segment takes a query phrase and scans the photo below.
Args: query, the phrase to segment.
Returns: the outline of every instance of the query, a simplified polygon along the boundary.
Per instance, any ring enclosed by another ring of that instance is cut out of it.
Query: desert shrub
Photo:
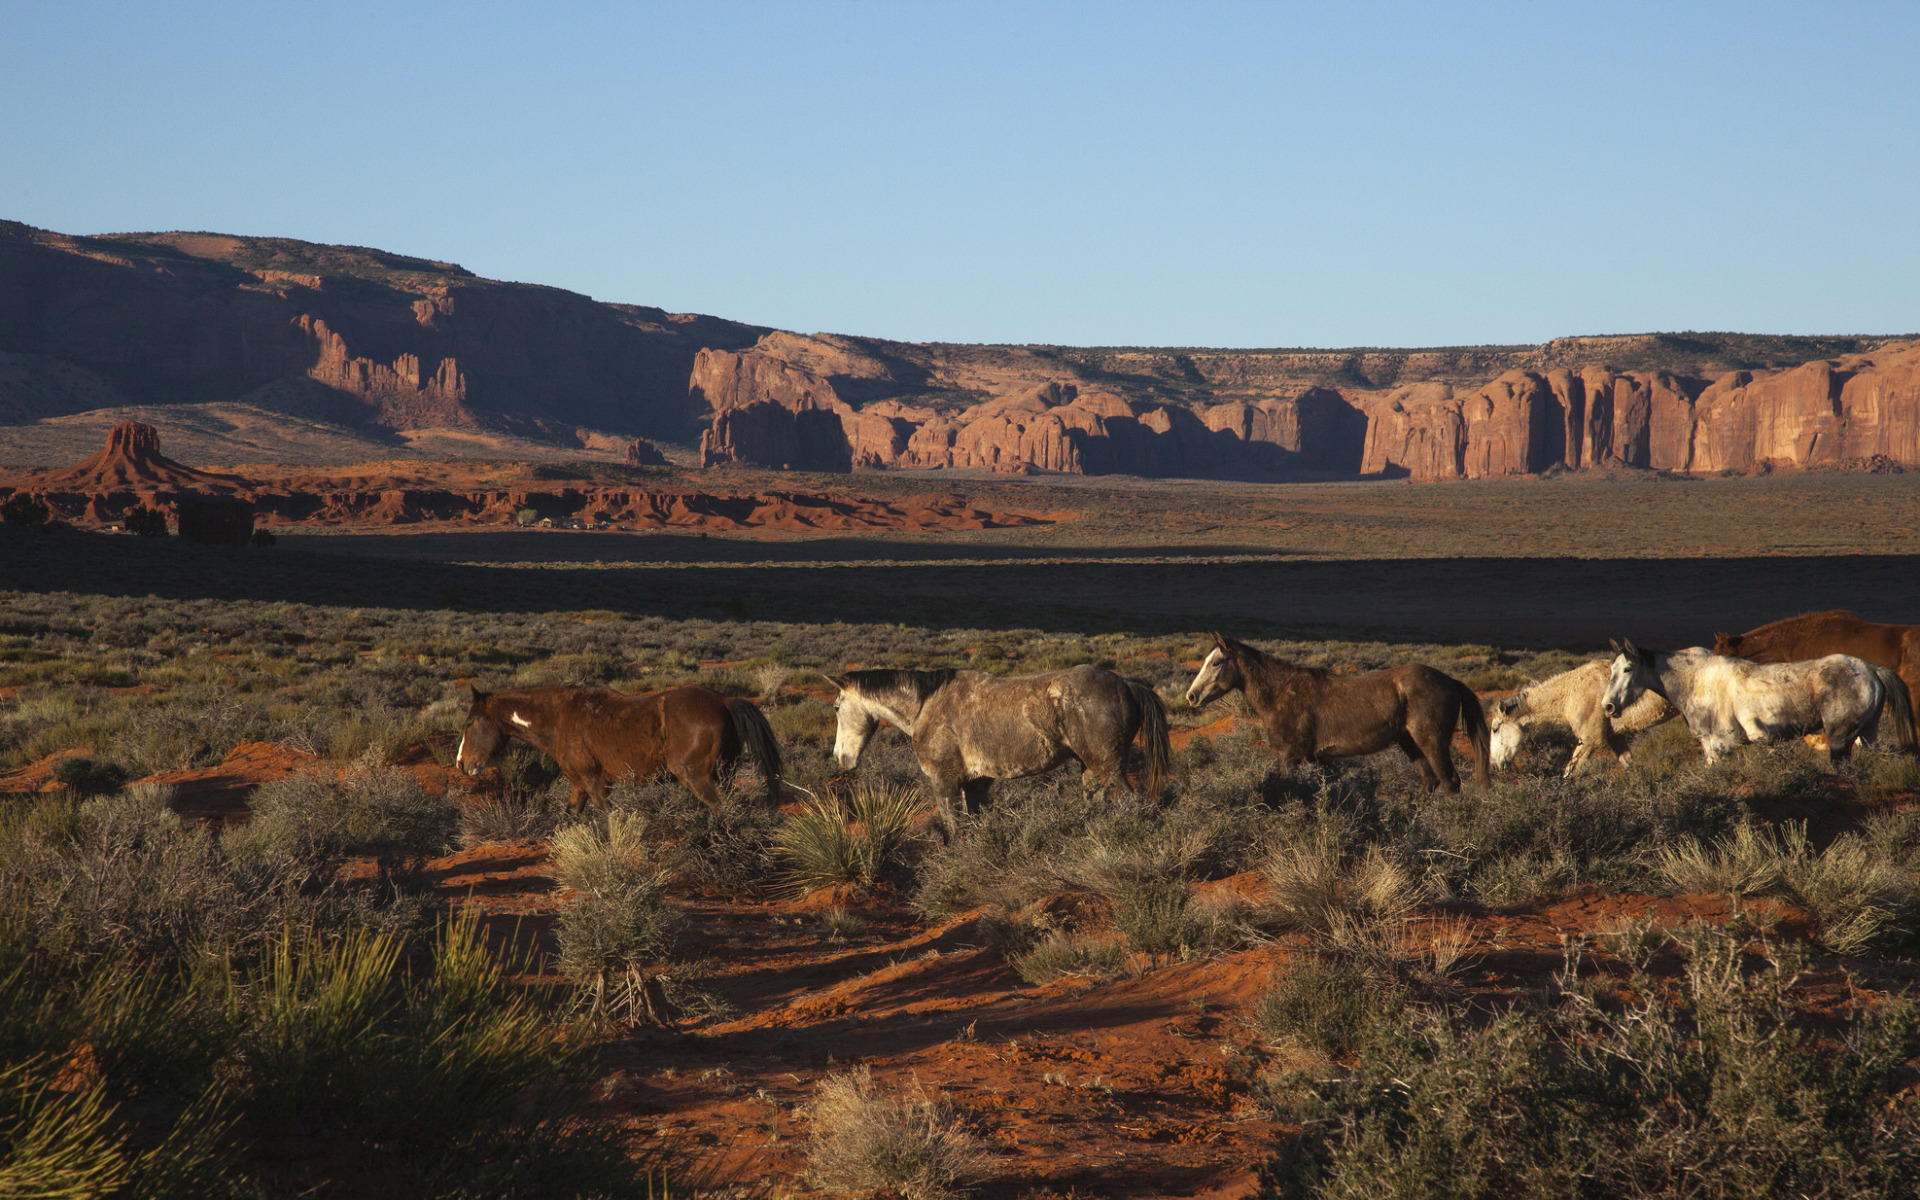
[[[830,744],[836,735],[837,713],[833,706],[808,696],[793,703],[767,708],[766,715],[770,726],[783,746],[795,741],[806,740]]]
[[[106,759],[97,759],[87,755],[71,755],[58,761],[53,768],[54,778],[81,793],[91,794],[116,790],[131,776],[125,767]]]
[[[364,766],[336,780],[307,772],[259,787],[250,798],[250,823],[228,835],[229,850],[237,856],[258,858],[313,880],[329,877],[348,856],[372,855],[388,877],[402,876],[449,847],[460,819],[456,805],[446,797],[429,794],[412,774],[397,768]]]
[[[1920,758],[1908,754],[1884,750],[1874,747],[1856,751],[1854,774],[1860,798],[1868,800],[1882,800],[1920,793]]]
[[[1670,780],[1682,772],[1700,766],[1703,760],[1700,745],[1683,720],[1676,719],[1644,732],[1632,744],[1630,770],[1643,779],[1654,782]]]
[[[1777,832],[1745,824],[1709,845],[1690,838],[1659,854],[1666,880],[1681,891],[1716,891],[1731,895],[1774,894],[1805,908],[1814,921],[1814,940],[1836,953],[1853,954],[1887,948],[1908,939],[1920,892],[1920,875],[1913,868],[1907,819],[1883,819],[1863,833],[1844,833],[1818,853],[1811,846],[1803,823],[1787,822]]]
[[[125,528],[131,533],[144,538],[165,536],[167,529],[167,520],[165,512],[158,509],[141,506],[129,511],[124,519]]]
[[[1709,844],[1697,838],[1685,838],[1657,851],[1658,866],[1667,883],[1682,893],[1722,893],[1735,897],[1768,893],[1779,885],[1786,852],[1775,833],[1753,824],[1744,823]]]
[[[816,925],[821,935],[829,941],[839,941],[862,934],[867,930],[867,921],[842,906],[834,905],[823,910],[816,919]]]
[[[1231,928],[1218,912],[1196,902],[1191,885],[1203,872],[1215,849],[1220,830],[1207,824],[1171,820],[1153,824],[1116,821],[1084,840],[1061,872],[1067,881],[1099,895],[1111,905],[1113,927],[1134,951],[1154,959],[1177,957],[1231,941]]]
[[[482,845],[543,841],[554,832],[565,812],[564,802],[553,796],[509,792],[498,795],[482,795],[467,801],[459,808],[457,840],[462,847],[469,849]]]
[[[1920,1008],[1903,998],[1857,1013],[1841,1035],[1817,1033],[1800,1023],[1789,990],[1797,964],[1781,957],[1755,975],[1741,971],[1740,936],[1704,926],[1684,933],[1690,968],[1672,990],[1637,976],[1631,1000],[1602,1002],[1569,980],[1562,1004],[1542,1012],[1510,1012],[1482,1025],[1442,1013],[1416,1012],[1384,1028],[1351,1074],[1328,1081],[1296,1077],[1293,1085],[1312,1096],[1301,1133],[1287,1136],[1263,1173],[1264,1193],[1277,1196],[1642,1197],[1914,1196],[1920,1160],[1920,1112],[1895,1098],[1906,1085],[1905,1063],[1920,1051]]]
[[[721,788],[721,804],[710,808],[671,776],[663,775],[644,781],[622,781],[609,790],[607,800],[611,809],[635,811],[647,817],[650,833],[668,847],[664,862],[678,880],[697,886],[733,891],[763,886],[774,873],[771,842],[785,820],[779,812],[728,785]]]
[[[917,1087],[904,1097],[886,1097],[875,1088],[869,1068],[862,1066],[852,1071],[828,1076],[819,1083],[810,1112],[809,1174],[816,1186],[838,1193],[892,1191],[910,1200],[944,1200],[964,1194],[967,1184],[984,1168],[985,1156],[950,1105],[929,1097]]]
[[[774,853],[783,866],[777,878],[778,888],[798,897],[841,884],[872,890],[900,867],[900,857],[913,838],[915,826],[924,813],[924,802],[918,789],[859,783],[842,796],[831,794],[811,799],[782,828],[773,843]]]
[[[43,525],[50,519],[51,513],[48,506],[29,493],[16,491],[0,504],[0,523],[21,526]]]
[[[84,961],[113,954],[182,955],[245,923],[266,899],[240,890],[211,835],[183,824],[167,807],[165,789],[139,788],[120,794],[97,796],[70,807],[44,801],[28,812],[0,845],[0,889],[18,900],[22,934],[50,952]]]
[[[1790,826],[1785,837],[1791,850],[1783,865],[1781,881],[1788,896],[1815,917],[1815,940],[1835,953],[1856,954],[1887,948],[1912,940],[1920,880],[1910,868],[1892,859],[1868,839],[1852,833],[1843,834],[1817,855],[1806,851],[1803,831]]]
[[[1113,978],[1125,973],[1128,967],[1129,953],[1127,943],[1115,936],[1078,934],[1055,928],[1046,934],[1039,942],[1013,959],[1014,972],[1025,982],[1038,985],[1069,976],[1097,980]]]
[[[8,939],[8,969],[0,973],[0,1100],[0,1195],[45,1197],[112,1195],[183,1198],[235,1194],[234,1149],[223,1137],[235,1118],[212,1066],[224,1051],[222,1013],[198,992],[124,961],[101,962],[73,976]],[[70,1069],[77,1043],[90,1048],[93,1071],[77,1088]],[[137,1118],[127,1102],[138,1098]]]
[[[461,916],[443,924],[417,970],[400,936],[356,929],[332,938],[297,929],[278,937],[238,983],[249,1132],[273,1135],[320,1131],[354,1147],[398,1192],[434,1195],[566,1195],[633,1191],[649,1162],[633,1163],[617,1130],[577,1120],[592,1075],[595,1041],[579,1031],[558,1040],[543,1011],[507,980],[518,961],[494,957],[475,918]]]
[[[604,826],[590,820],[561,829],[551,841],[556,880],[577,894],[561,906],[557,924],[560,971],[576,984],[579,1005],[592,1019],[667,1020],[675,1006],[667,991],[675,982],[670,958],[680,919],[663,897],[670,874],[661,864],[658,848],[648,840],[645,816],[617,809],[607,814]]]
[[[1353,965],[1331,960],[1313,960],[1298,964],[1276,977],[1271,988],[1258,999],[1253,1014],[1254,1027],[1271,1042],[1288,1040],[1332,1058],[1345,1059],[1361,1049],[1381,1026],[1397,1021],[1406,1002],[1402,990]]]

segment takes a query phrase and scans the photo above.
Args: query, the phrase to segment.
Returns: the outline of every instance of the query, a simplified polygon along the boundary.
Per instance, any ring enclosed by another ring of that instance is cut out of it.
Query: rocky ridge
[[[114,429],[104,450],[71,468],[0,479],[0,500],[18,491],[36,496],[60,520],[93,527],[121,523],[134,508],[148,507],[177,516],[182,506],[213,498],[231,498],[251,503],[256,522],[265,525],[387,526],[428,524],[497,525],[543,521],[553,524],[640,529],[819,531],[900,531],[975,530],[1048,524],[1048,518],[981,510],[954,496],[931,495],[889,500],[785,490],[733,494],[671,487],[552,486],[532,477],[514,480],[503,486],[466,486],[449,467],[437,481],[417,463],[407,477],[373,472],[352,475],[308,473],[271,478],[245,478],[189,468],[162,455],[154,428],[129,421]]]
[[[1549,470],[1618,467],[1697,473],[1816,467],[1879,469],[1920,465],[1920,340],[1748,339],[1623,338],[1565,339],[1539,347],[1431,352],[1064,353],[1041,349],[922,347],[770,333],[749,350],[704,349],[695,358],[689,394],[709,415],[701,450],[704,462],[829,470],[893,467],[1258,478],[1401,477],[1430,481],[1538,474]],[[1843,352],[1786,366],[1737,366],[1754,350]],[[1674,367],[1605,365],[1670,361]]]
[[[203,233],[119,234],[79,238],[0,220],[0,422],[21,422],[100,407],[230,402],[353,426],[495,429],[567,443],[579,428],[677,440],[692,437],[684,391],[695,353],[703,347],[746,347],[767,330],[712,317],[606,303],[556,288],[487,280],[451,264],[362,248]]]

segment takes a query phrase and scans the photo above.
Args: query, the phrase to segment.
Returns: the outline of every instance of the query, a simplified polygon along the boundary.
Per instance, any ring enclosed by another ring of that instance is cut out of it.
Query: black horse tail
[[[1140,681],[1125,679],[1125,684],[1142,714],[1139,735],[1144,747],[1146,760],[1145,793],[1150,798],[1158,798],[1165,780],[1170,760],[1170,744],[1169,729],[1164,704],[1152,687]]]
[[[732,699],[726,705],[730,724],[744,752],[752,754],[766,783],[768,802],[777,806],[781,799],[782,759],[774,733],[758,706],[745,699]]]
[[[1466,684],[1453,679],[1457,694],[1462,722],[1472,745],[1475,779],[1480,788],[1491,787],[1490,764],[1491,732],[1480,698]]]
[[[1920,731],[1916,731],[1916,721],[1910,692],[1902,678],[1895,672],[1885,667],[1873,666],[1874,673],[1879,677],[1885,692],[1882,713],[1883,723],[1889,716],[1894,724],[1889,738],[1892,749],[1908,752],[1920,751]]]

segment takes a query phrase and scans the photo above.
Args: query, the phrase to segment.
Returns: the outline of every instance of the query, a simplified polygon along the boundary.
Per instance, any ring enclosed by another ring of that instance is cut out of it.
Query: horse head
[[[1203,661],[1199,670],[1186,692],[1186,700],[1193,708],[1202,708],[1237,688],[1244,687],[1244,679],[1237,655],[1228,640],[1216,632],[1211,635],[1213,646]]]
[[[912,672],[851,672],[843,677],[826,677],[838,690],[836,735],[833,753],[835,763],[844,772],[856,768],[865,748],[881,721],[887,721],[910,735],[923,700],[922,683]]]
[[[1653,668],[1653,653],[1636,647],[1630,640],[1611,643],[1617,654],[1610,667],[1607,685],[1602,697],[1602,711],[1610,718],[1618,717],[1648,690],[1661,691],[1658,677]]]
[[[475,687],[472,692],[472,699],[456,759],[457,764],[469,777],[480,774],[497,753],[505,738],[499,723],[489,712],[490,695]]]

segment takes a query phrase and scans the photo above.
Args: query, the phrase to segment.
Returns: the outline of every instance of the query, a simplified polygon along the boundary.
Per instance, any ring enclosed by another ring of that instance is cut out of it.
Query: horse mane
[[[911,695],[917,703],[922,703],[937,690],[951,682],[957,672],[953,667],[929,670],[887,669],[872,669],[849,672],[845,678],[858,692],[869,695],[878,695],[893,692]]]
[[[1285,677],[1304,675],[1316,680],[1327,678],[1329,673],[1325,668],[1303,666],[1286,662],[1235,639],[1221,637],[1219,641],[1238,664],[1243,674],[1277,684]]]

